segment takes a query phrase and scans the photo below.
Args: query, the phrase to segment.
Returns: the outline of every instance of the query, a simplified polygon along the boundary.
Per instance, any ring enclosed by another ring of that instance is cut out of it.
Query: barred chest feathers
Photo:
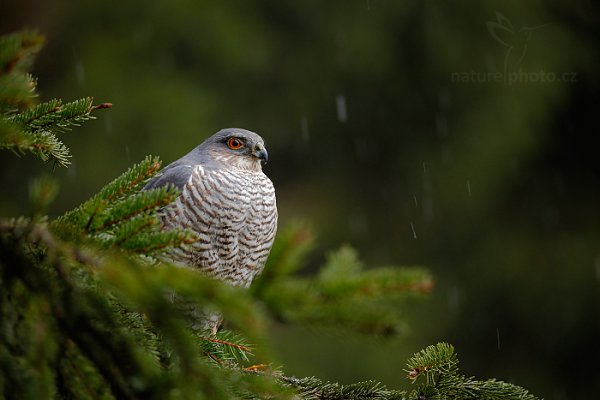
[[[251,171],[234,168],[220,169],[206,169],[200,165],[196,165],[179,198],[164,210],[162,218],[165,225],[190,228],[198,235],[198,239],[189,249],[177,249],[170,255],[176,263],[197,268],[207,275],[224,280],[234,285],[248,287],[255,276],[262,271],[274,239],[277,227],[277,212],[275,194],[272,182],[262,171]]]

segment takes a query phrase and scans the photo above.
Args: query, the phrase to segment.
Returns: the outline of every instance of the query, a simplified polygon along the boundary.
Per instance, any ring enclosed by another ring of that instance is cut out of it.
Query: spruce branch
[[[54,199],[58,193],[58,185],[56,181],[46,174],[30,182],[29,189],[30,201],[32,206],[31,215],[33,219],[42,219],[49,205]]]
[[[257,309],[253,306],[253,302],[246,291],[226,284],[220,281],[203,276],[195,271],[185,268],[181,268],[169,265],[161,265],[154,267],[142,267],[131,261],[125,269],[121,264],[105,265],[98,272],[105,282],[113,288],[113,292],[126,294],[127,302],[138,307],[137,311],[145,313],[152,321],[153,315],[160,320],[164,318],[175,318],[160,312],[153,314],[152,310],[144,309],[147,299],[155,293],[161,296],[168,292],[175,293],[187,301],[195,302],[200,306],[217,308],[233,327],[242,328],[244,332],[255,334],[249,338],[255,342],[261,340],[256,334],[264,325],[262,316]],[[180,314],[178,311],[172,314]]]
[[[0,36],[0,116],[14,111],[22,107],[27,107],[31,105],[33,100],[36,96],[35,90],[37,81],[27,73],[33,62],[35,56],[42,46],[44,41],[43,37],[32,31],[23,31]]]
[[[50,320],[52,328],[47,332],[49,343],[56,343],[58,330],[81,349],[83,356],[92,361],[95,366],[116,395],[122,399],[136,398],[135,392],[141,394],[149,388],[158,389],[151,381],[141,391],[130,385],[131,379],[137,375],[146,376],[156,374],[159,370],[152,372],[147,359],[141,354],[133,351],[128,338],[118,334],[111,315],[107,311],[106,304],[101,296],[82,287],[72,274],[72,268],[65,261],[74,250],[64,251],[68,246],[56,241],[42,225],[30,225],[28,230],[16,232],[11,224],[2,223],[0,227],[0,237],[2,282],[18,283],[28,291],[45,299],[43,321]],[[40,268],[29,255],[32,242],[42,247],[35,258],[47,268]],[[118,367],[120,365],[130,365],[128,370]],[[47,362],[53,365],[54,353]],[[106,328],[112,335],[107,335]]]
[[[34,106],[20,113],[13,114],[8,119],[26,128],[31,127],[30,131],[36,126],[38,121],[42,120],[49,115],[57,112],[60,108],[62,101],[58,99],[54,99]]]
[[[86,98],[62,105],[60,100],[53,100],[38,105],[28,110],[3,117],[5,126],[4,133],[0,138],[0,149],[8,149],[19,155],[29,152],[35,155],[43,161],[52,159],[60,165],[68,166],[70,155],[67,147],[56,137],[56,133],[63,132],[88,120],[96,118],[90,113],[99,107],[92,104],[92,98]]]
[[[259,318],[250,300],[243,291],[202,276],[193,271],[166,265],[155,267],[144,267],[131,263],[119,265],[108,261],[98,273],[99,278],[105,288],[116,295],[119,302],[126,305],[127,309],[145,315],[151,325],[160,332],[167,348],[171,349],[160,360],[168,368],[175,368],[184,380],[193,379],[202,385],[204,392],[212,393],[208,398],[229,398],[230,383],[221,381],[224,377],[238,383],[233,387],[239,388],[241,370],[233,359],[240,356],[248,346],[235,335],[216,336],[223,343],[213,342],[202,342],[192,337],[187,329],[185,314],[174,304],[166,301],[166,293],[175,293],[187,302],[192,302],[198,307],[217,307],[231,324],[238,328],[243,327],[244,331],[256,335]],[[214,363],[226,369],[219,372],[214,370]],[[209,358],[213,363],[206,363]],[[207,344],[210,349],[204,350]]]
[[[358,253],[349,246],[343,246],[337,251],[329,254],[325,265],[320,271],[318,279],[323,290],[330,297],[344,296],[350,294],[365,298],[371,297],[376,298],[386,294],[398,294],[402,293],[427,294],[431,291],[433,285],[430,275],[424,270],[420,268],[405,268],[399,271],[398,267],[382,267],[364,271],[364,266],[358,257]]]
[[[23,74],[16,72],[6,75],[2,75],[0,72],[0,113],[7,115],[13,113],[20,108],[25,108],[31,106],[37,95],[35,91],[37,84],[37,82],[35,78],[28,74]]]
[[[34,31],[21,31],[10,34],[0,36],[0,74],[7,74],[16,71],[26,72],[32,64],[34,55],[38,53],[42,47],[45,39]]]
[[[301,379],[293,377],[281,377],[282,382],[298,390],[300,398],[307,400],[342,400],[353,399],[404,400],[406,392],[387,389],[384,385],[376,381],[366,381],[348,385],[344,385],[333,382],[325,382],[315,377],[310,377]]]
[[[40,49],[43,43],[43,38],[35,33],[26,31],[0,36],[0,149],[7,149],[18,155],[30,153],[45,161],[52,160],[61,166],[68,166],[70,155],[67,147],[56,137],[56,133],[61,133],[88,120],[96,118],[90,114],[95,110],[111,107],[110,103],[94,105],[91,96],[64,104],[61,100],[55,99],[33,106],[33,101],[36,97],[36,79],[26,72],[31,66],[35,55]]]
[[[65,227],[72,226],[83,232],[89,233],[91,227],[96,217],[103,212],[111,205],[127,197],[128,195],[133,194],[141,189],[142,184],[155,174],[160,168],[161,163],[158,157],[147,156],[144,160],[128,169],[126,172],[102,188],[100,192],[73,210],[66,213],[57,219],[56,225]],[[173,195],[170,191],[169,196]]]
[[[99,105],[93,105],[93,98],[87,97],[63,105],[61,100],[55,99],[40,104],[20,113],[13,115],[10,119],[21,126],[24,130],[31,132],[45,131],[55,133],[63,132],[88,120],[96,118],[91,113],[95,110],[112,107],[112,103],[103,103]]]
[[[225,362],[238,364],[244,362],[248,362],[253,350],[247,339],[237,332],[226,330],[218,331],[215,337],[199,334],[198,337],[203,352],[208,355],[214,360],[221,365]]]
[[[522,387],[493,379],[483,381],[479,381],[472,378],[467,378],[458,372],[458,360],[453,347],[446,343],[438,343],[416,353],[408,360],[408,378],[415,383],[422,377],[424,382],[411,392],[410,398],[432,398],[464,400],[537,400],[538,398],[530,393]]]
[[[10,150],[15,154],[20,156],[28,152],[36,156],[40,159],[45,162],[51,159],[62,166],[66,166],[71,162],[69,161],[70,155],[68,149],[56,136],[49,132],[44,131],[35,133],[19,131],[14,128],[10,129],[0,142],[0,149],[6,149]]]
[[[89,233],[93,233],[101,231],[105,231],[115,226],[128,221],[137,216],[143,215],[147,215],[151,212],[167,205],[174,201],[178,197],[180,193],[176,188],[170,186],[139,192],[109,204],[102,212],[97,213],[95,219],[86,226]]]
[[[135,239],[138,239],[140,234],[148,229],[156,228],[160,228],[160,220],[156,215],[150,214],[145,215],[139,215],[127,221],[122,222],[114,232],[114,236],[113,239],[114,245],[121,247],[126,247],[137,248],[139,245],[135,243]]]
[[[14,321],[29,321],[33,330],[39,330],[40,324],[46,321],[51,324],[42,338],[28,331],[23,331],[24,337],[40,338],[38,347],[30,345],[33,358],[22,365],[32,369],[37,361],[51,376],[45,381],[38,381],[40,388],[27,398],[48,398],[57,390],[65,397],[88,393],[103,393],[103,398],[139,399],[144,398],[171,398],[173,390],[179,391],[181,398],[228,399],[243,386],[255,394],[265,385],[247,380],[240,369],[216,369],[201,356],[198,345],[186,327],[185,320],[174,305],[165,297],[165,289],[178,290],[187,297],[202,301],[219,301],[225,304],[225,309],[242,314],[245,326],[251,326],[245,318],[254,318],[248,310],[249,302],[235,291],[190,271],[177,268],[140,266],[126,258],[107,253],[86,262],[97,264],[93,275],[87,274],[73,255],[78,252],[77,247],[54,238],[44,225],[25,221],[6,222],[0,220],[0,281],[5,289],[15,286],[10,282],[20,283],[18,291],[41,301],[39,309],[42,315],[31,313],[31,306],[14,297],[16,292],[3,290],[0,295],[9,302],[9,308],[0,307],[5,317],[8,310],[17,310]],[[226,358],[248,348],[234,333],[218,339]],[[8,378],[9,387],[17,387],[22,380],[17,371]],[[8,328],[0,331],[0,342],[16,336],[10,334],[10,325],[2,325]],[[266,396],[272,398],[276,392],[272,383]],[[61,350],[41,353],[40,347]],[[0,360],[3,373],[9,370]],[[39,358],[42,353],[48,354],[46,358]],[[22,387],[12,394],[22,393]],[[56,380],[51,371],[57,371]]]
[[[41,294],[38,314],[28,314],[28,318],[48,322],[47,335],[59,331],[69,339],[65,343],[60,335],[54,339],[62,350],[46,352],[45,359],[34,358],[25,365],[39,365],[44,372],[57,371],[62,393],[80,394],[102,393],[109,398],[162,398],[175,386],[191,397],[200,392],[210,398],[281,398],[292,395],[277,386],[277,381],[298,392],[295,398],[312,399],[423,399],[490,400],[537,399],[523,388],[493,379],[481,381],[459,375],[456,355],[451,345],[441,343],[416,353],[408,362],[408,378],[414,382],[422,378],[423,382],[409,393],[388,388],[375,380],[346,385],[333,382],[324,382],[314,377],[298,379],[260,368],[243,368],[239,362],[247,362],[250,349],[245,340],[236,333],[226,331],[215,338],[201,339],[200,343],[188,331],[177,307],[166,299],[165,292],[173,291],[202,305],[217,303],[229,321],[252,332],[256,330],[254,309],[245,292],[200,276],[192,271],[168,266],[151,267],[138,265],[131,260],[106,253],[101,257],[85,257],[77,247],[54,238],[44,225],[22,219],[9,222],[0,221],[0,282],[22,281],[29,291]],[[54,378],[50,375],[36,390],[38,397],[52,390]],[[81,280],[81,261],[94,266],[94,274]],[[11,386],[20,380],[14,374],[8,374]],[[214,361],[214,365],[205,361],[202,355]],[[359,273],[355,263],[351,269]],[[38,344],[49,348],[45,341]],[[97,388],[111,388],[104,392]],[[32,261],[41,262],[42,268]]]
[[[173,202],[180,194],[179,190],[171,186],[141,191],[142,185],[159,170],[161,163],[157,157],[148,156],[138,164],[133,166],[120,176],[101,189],[99,193],[75,209],[64,214],[53,223],[53,228],[64,237],[82,235],[99,243],[106,248],[117,247],[127,251],[155,256],[175,248],[191,244],[196,241],[196,237],[191,231],[178,228],[163,230],[156,212],[161,208]]]
[[[355,250],[346,245],[337,251],[329,254],[325,264],[317,276],[306,278],[292,277],[287,275],[293,268],[285,267],[278,271],[267,272],[267,277],[271,279],[257,294],[267,305],[270,311],[278,318],[284,321],[338,327],[344,327],[366,333],[391,334],[403,329],[403,323],[399,313],[401,304],[408,296],[421,296],[430,292],[433,284],[430,274],[422,268],[392,267],[365,269]],[[293,235],[283,235],[284,242],[273,246],[293,246],[292,241]],[[276,269],[282,264],[271,264],[269,268]]]
[[[65,340],[60,347],[61,354],[56,367],[58,384],[62,387],[60,391],[64,393],[71,393],[73,398],[80,399],[113,399],[115,398],[111,393],[109,384],[90,360],[83,355],[81,351],[73,341]]]
[[[126,250],[138,253],[156,256],[167,252],[171,249],[178,248],[187,245],[193,244],[197,239],[195,235],[188,230],[180,229],[170,229],[172,230],[140,234],[127,241],[122,243],[120,247]]]
[[[158,172],[162,163],[158,157],[146,156],[141,162],[133,166],[120,176],[104,187],[99,193],[97,197],[109,202],[117,200],[132,193],[139,191],[144,183]]]
[[[422,374],[426,374],[426,380],[435,384],[439,375],[451,372],[456,374],[458,361],[457,361],[453,346],[446,343],[439,343],[436,345],[432,345],[421,351],[413,355],[408,362],[408,377],[413,380],[419,378]]]

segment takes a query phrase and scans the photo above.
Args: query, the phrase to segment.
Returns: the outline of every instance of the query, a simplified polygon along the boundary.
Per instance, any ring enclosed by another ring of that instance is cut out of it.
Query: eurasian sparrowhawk
[[[256,133],[242,129],[232,128],[219,131],[183,157],[165,167],[160,175],[151,180],[144,188],[149,189],[171,184],[181,190],[181,194],[174,202],[163,209],[160,215],[165,228],[174,227],[189,228],[197,234],[197,241],[187,249],[177,249],[168,255],[175,263],[200,270],[204,274],[227,282],[236,286],[248,287],[255,276],[262,271],[273,243],[277,227],[277,213],[275,193],[272,182],[263,172],[261,163],[267,161],[268,155],[263,139]]]

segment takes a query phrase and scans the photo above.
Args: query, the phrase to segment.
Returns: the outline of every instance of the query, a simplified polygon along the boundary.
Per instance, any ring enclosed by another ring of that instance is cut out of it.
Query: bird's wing
[[[144,190],[154,189],[169,185],[173,186],[181,190],[189,180],[194,168],[192,165],[180,164],[171,164],[162,171],[145,185]]]

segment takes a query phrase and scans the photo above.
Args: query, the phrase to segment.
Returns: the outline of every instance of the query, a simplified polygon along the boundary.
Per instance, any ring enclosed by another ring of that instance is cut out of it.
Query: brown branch
[[[112,108],[113,104],[109,102],[105,102],[91,107],[90,111],[102,109]]]
[[[224,345],[234,347],[247,352],[251,352],[253,350],[252,349],[246,346],[241,345],[230,342],[217,339],[215,338],[203,337],[200,339],[207,341]]]

